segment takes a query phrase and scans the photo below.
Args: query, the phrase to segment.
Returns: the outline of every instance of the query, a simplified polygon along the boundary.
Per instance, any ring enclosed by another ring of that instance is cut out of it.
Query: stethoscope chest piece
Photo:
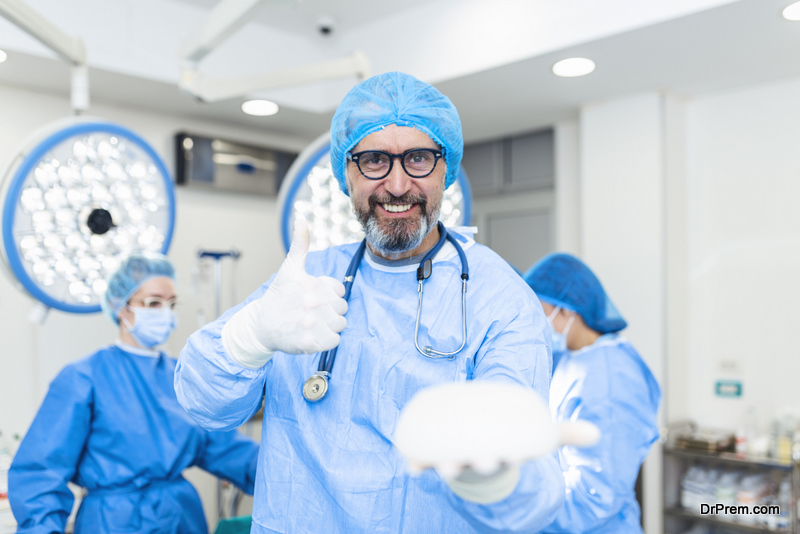
[[[305,399],[311,402],[317,401],[324,397],[328,390],[328,372],[321,371],[323,372],[318,372],[305,381],[302,392]]]

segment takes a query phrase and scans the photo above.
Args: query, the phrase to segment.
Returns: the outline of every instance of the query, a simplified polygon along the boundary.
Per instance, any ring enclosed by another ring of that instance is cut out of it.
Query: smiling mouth
[[[380,204],[387,212],[394,213],[401,213],[409,211],[415,204],[396,204],[382,203]]]

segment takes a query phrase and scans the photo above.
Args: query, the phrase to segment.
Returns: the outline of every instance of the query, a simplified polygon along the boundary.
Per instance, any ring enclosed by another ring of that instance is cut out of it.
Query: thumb
[[[601,432],[597,426],[587,421],[581,420],[577,420],[572,422],[558,424],[558,428],[560,445],[572,445],[578,447],[590,447],[596,444],[599,440],[601,436]]]
[[[307,221],[301,217],[296,217],[294,225],[293,239],[287,257],[288,263],[297,270],[305,272],[305,262],[309,247],[310,236]]]

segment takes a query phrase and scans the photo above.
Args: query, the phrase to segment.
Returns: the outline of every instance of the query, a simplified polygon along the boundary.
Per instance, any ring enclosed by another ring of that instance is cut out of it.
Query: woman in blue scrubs
[[[155,348],[166,341],[175,327],[175,269],[164,256],[130,256],[112,276],[102,304],[104,312],[119,326],[119,339],[110,346],[65,367],[52,383],[45,399],[17,453],[9,473],[9,499],[21,534],[64,532],[74,499],[66,483],[71,482],[88,490],[77,515],[74,533],[208,533],[201,501],[194,487],[181,475],[184,469],[196,465],[252,494],[256,472],[257,444],[237,431],[211,432],[204,430],[178,405],[173,385],[174,371],[177,361]]]
[[[599,280],[583,262],[569,254],[550,254],[532,267],[523,277],[539,298],[551,325],[554,368],[550,392],[550,408],[558,422],[580,419],[594,423],[601,431],[601,439],[595,447],[579,449],[569,446],[560,449],[559,457],[566,485],[566,500],[555,521],[543,531],[550,533],[641,533],[640,508],[635,498],[634,487],[639,469],[658,435],[657,412],[661,396],[660,388],[648,367],[631,344],[618,333],[628,326],[605,292]]]

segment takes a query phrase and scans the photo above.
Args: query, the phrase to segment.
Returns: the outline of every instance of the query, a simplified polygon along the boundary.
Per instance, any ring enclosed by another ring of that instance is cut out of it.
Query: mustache
[[[406,193],[399,197],[397,197],[390,195],[382,195],[375,193],[368,198],[368,201],[370,214],[374,214],[375,210],[379,204],[387,203],[392,204],[419,204],[423,213],[427,213],[427,206],[428,200],[426,195],[422,194],[416,194]]]

